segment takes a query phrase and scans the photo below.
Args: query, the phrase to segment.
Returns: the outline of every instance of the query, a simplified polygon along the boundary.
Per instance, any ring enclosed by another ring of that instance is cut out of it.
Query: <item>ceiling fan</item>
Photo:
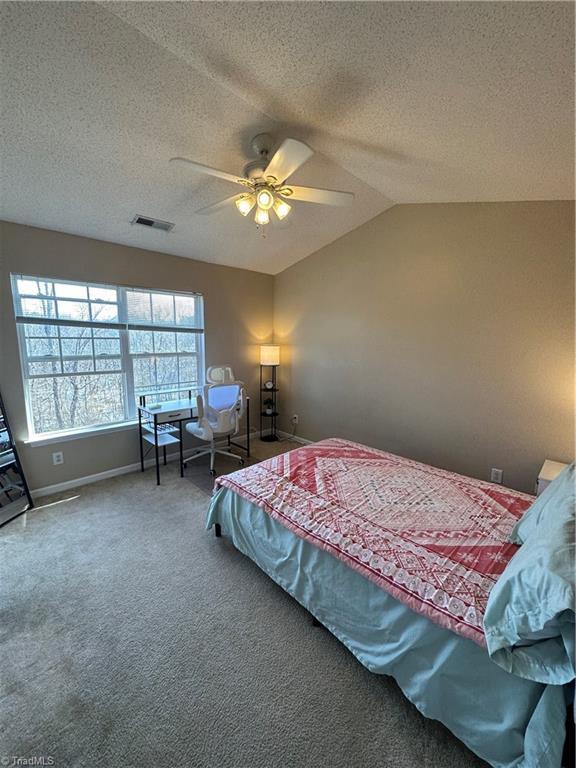
[[[171,162],[185,163],[197,172],[217,177],[244,187],[244,191],[197,211],[200,214],[211,214],[233,203],[243,216],[247,216],[256,207],[254,219],[259,227],[268,224],[270,220],[270,210],[274,211],[279,220],[283,220],[290,212],[292,207],[286,200],[337,206],[349,205],[354,199],[354,193],[291,185],[286,180],[312,156],[313,150],[301,141],[289,138],[285,139],[270,160],[269,156],[273,145],[273,139],[267,134],[259,134],[252,140],[251,145],[258,159],[247,164],[244,170],[244,176],[239,176],[204,165],[183,157],[172,158]]]

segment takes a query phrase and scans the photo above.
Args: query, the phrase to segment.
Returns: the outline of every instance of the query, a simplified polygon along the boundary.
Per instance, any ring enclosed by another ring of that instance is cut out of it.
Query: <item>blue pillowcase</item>
[[[573,510],[575,501],[575,491],[574,487],[575,475],[575,466],[573,462],[563,470],[545,489],[524,514],[514,527],[509,537],[509,541],[518,544],[523,544],[540,524],[550,525],[553,519],[562,514],[559,509],[571,504]]]
[[[563,684],[575,679],[574,643],[575,639],[575,517],[574,464],[558,476],[526,512],[513,531],[514,541],[524,542],[511,560],[491,591],[484,617],[484,627],[488,650],[493,661],[508,671],[527,679],[550,684]]]

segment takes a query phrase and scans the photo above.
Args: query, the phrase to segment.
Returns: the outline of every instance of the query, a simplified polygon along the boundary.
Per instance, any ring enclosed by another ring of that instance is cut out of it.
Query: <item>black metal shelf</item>
[[[5,455],[0,456],[0,471],[4,471],[8,470],[11,466],[17,466],[17,462],[15,457],[12,451],[7,451]]]
[[[276,420],[279,413],[277,409],[277,393],[280,389],[277,387],[276,370],[276,366],[261,366],[260,367],[260,439],[269,442],[278,440],[276,429]],[[270,388],[264,387],[264,381],[263,372],[265,368],[271,368],[271,374],[270,380],[273,386]],[[264,428],[263,419],[270,419],[269,423],[269,434],[264,435]],[[265,413],[266,407],[272,408],[272,413]]]
[[[1,435],[0,442],[0,498],[0,525],[4,525],[15,517],[33,507],[33,502],[12,435],[8,419],[6,415],[2,399],[0,395],[0,431]]]

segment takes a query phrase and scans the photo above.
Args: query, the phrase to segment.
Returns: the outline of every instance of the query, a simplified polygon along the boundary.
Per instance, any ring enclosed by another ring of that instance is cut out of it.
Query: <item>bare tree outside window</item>
[[[176,391],[198,390],[203,372],[203,309],[201,296],[13,276],[12,281],[31,434],[40,434],[128,421],[135,419],[137,399],[141,394],[153,393],[158,399],[167,398]]]

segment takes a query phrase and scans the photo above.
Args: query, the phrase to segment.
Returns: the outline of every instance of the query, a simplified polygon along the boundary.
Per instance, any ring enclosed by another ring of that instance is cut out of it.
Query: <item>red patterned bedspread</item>
[[[483,616],[490,590],[517,548],[506,540],[514,524],[533,500],[531,496],[489,483],[473,479],[341,439],[331,439],[300,448],[217,479],[215,485],[226,487],[259,506],[295,534],[332,554],[417,612],[444,627],[484,645]]]

